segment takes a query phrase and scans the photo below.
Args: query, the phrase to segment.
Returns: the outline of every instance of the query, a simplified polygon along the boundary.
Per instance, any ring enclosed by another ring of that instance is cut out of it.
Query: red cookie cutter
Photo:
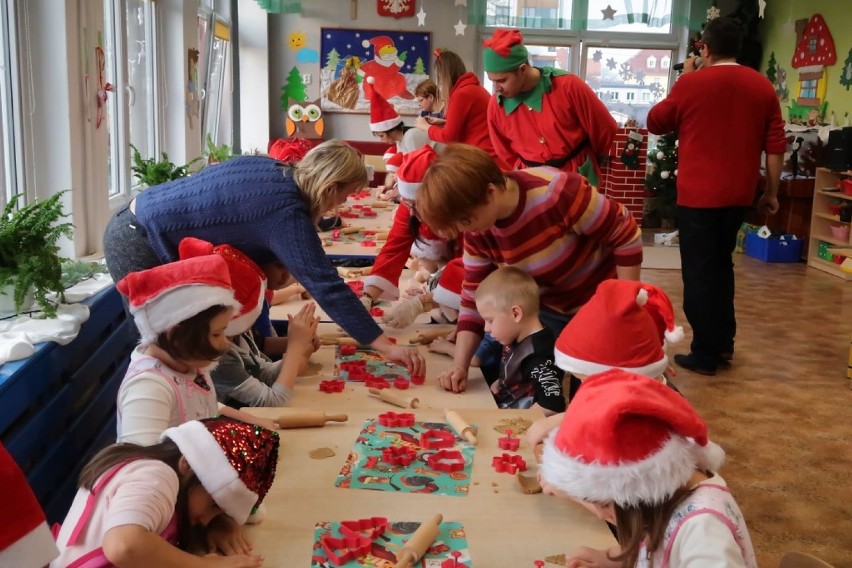
[[[341,534],[344,527],[354,533],[358,533],[362,536],[366,536],[373,540],[383,534],[388,525],[388,519],[384,517],[373,517],[365,519],[360,519],[353,521],[341,521]]]
[[[341,233],[340,229],[334,229],[331,235],[333,239],[338,239],[341,237]]]
[[[320,543],[330,562],[336,566],[341,566],[358,558],[365,556],[370,553],[373,539],[358,535],[341,527],[342,538],[335,538],[324,534],[320,539]]]
[[[414,414],[410,413],[398,413],[391,411],[378,415],[378,420],[381,425],[387,427],[409,427],[413,426],[415,418]]]
[[[376,247],[376,242],[372,240],[365,240],[361,242],[361,246],[366,247]]]
[[[354,355],[358,348],[354,345],[340,345],[339,348],[339,352],[341,356],[345,356]],[[366,361],[363,362],[366,364]]]
[[[421,447],[428,449],[439,449],[452,447],[455,442],[455,436],[453,433],[443,430],[429,429],[421,434]]]
[[[500,449],[512,451],[517,451],[520,444],[520,438],[516,437],[513,437],[513,433],[512,430],[506,430],[506,436],[498,438],[498,446]]]
[[[371,315],[375,317],[380,317],[384,315],[384,310],[380,307],[372,307],[370,311]]]
[[[373,230],[364,230],[360,232],[365,236],[375,236],[377,232]]]
[[[381,390],[391,388],[391,383],[387,380],[382,377],[378,377],[374,375],[372,375],[364,381],[367,388],[373,388]]]
[[[453,551],[449,554],[453,557],[445,560],[440,564],[440,568],[469,568],[468,564],[465,564],[458,560],[463,554],[459,551]]]
[[[341,379],[333,379],[331,380],[324,380],[320,381],[319,386],[319,391],[327,393],[339,393],[343,391],[345,387],[345,381]]]
[[[376,212],[371,209],[367,209],[366,206],[362,211],[362,216],[371,218],[373,217],[377,217],[377,212]]]
[[[492,460],[492,466],[494,470],[500,473],[508,473],[513,474],[526,471],[527,465],[524,459],[519,455],[513,455],[504,453],[500,455],[494,456]]]
[[[398,377],[394,379],[393,384],[394,387],[401,390],[405,390],[409,388],[409,381],[402,377]]]
[[[411,383],[415,385],[421,385],[425,383],[425,376],[421,375],[412,375],[410,379]]]
[[[364,205],[362,204],[353,204],[351,207],[354,209],[360,209],[364,207]],[[360,197],[359,197],[355,199],[360,199]]]
[[[338,213],[338,215],[343,218],[352,218],[356,219],[360,217],[359,214],[355,213],[347,212],[342,212]]]
[[[416,451],[410,448],[398,446],[393,446],[382,449],[382,460],[395,466],[401,466],[408,467],[416,458]]]
[[[354,280],[346,283],[355,294],[360,296],[363,292],[364,286],[364,282],[359,280]]]
[[[464,457],[460,451],[442,449],[430,455],[427,459],[427,463],[433,470],[445,472],[449,473],[463,470],[465,466],[465,462]]]

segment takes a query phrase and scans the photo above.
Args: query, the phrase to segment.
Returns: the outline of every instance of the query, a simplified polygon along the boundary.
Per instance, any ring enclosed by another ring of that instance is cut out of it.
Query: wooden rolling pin
[[[358,342],[354,339],[350,337],[326,338],[321,337],[320,340],[322,345],[358,345]]]
[[[388,231],[380,231],[375,233],[375,240],[380,241],[386,241],[388,237],[389,233]]]
[[[467,439],[468,442],[473,445],[477,445],[478,442],[473,428],[455,411],[449,410],[445,410],[444,416],[446,420],[456,431],[459,435]]]
[[[375,201],[370,204],[371,209],[385,209],[390,207],[389,203],[385,201]]]
[[[347,235],[348,234],[354,234],[359,232],[363,230],[363,228],[359,227],[351,226],[349,227],[344,227],[340,229],[341,234]]]
[[[409,339],[409,343],[414,344],[428,345],[438,338],[445,337],[451,333],[452,329],[446,329],[442,330],[434,330],[418,333],[416,337]]]
[[[403,546],[401,551],[397,556],[397,561],[393,568],[409,568],[419,561],[434,541],[440,531],[439,526],[443,519],[442,514],[437,514],[430,520],[422,523]]]
[[[411,396],[405,396],[396,392],[393,392],[387,389],[382,389],[370,388],[369,391],[370,394],[378,397],[382,400],[391,404],[404,408],[417,408],[419,404],[419,398]]]
[[[328,422],[345,422],[349,419],[347,414],[327,414],[320,411],[297,409],[293,409],[293,411],[278,417],[273,421],[282,429],[317,427],[322,427]]]

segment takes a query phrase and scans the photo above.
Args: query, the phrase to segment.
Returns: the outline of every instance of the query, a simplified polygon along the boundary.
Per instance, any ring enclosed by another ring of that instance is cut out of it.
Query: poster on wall
[[[359,29],[322,28],[320,62],[320,102],[323,112],[369,113],[369,99],[365,97],[363,85],[368,79],[377,91],[392,104],[400,115],[418,115],[420,110],[414,96],[416,85],[428,78],[431,52],[431,32],[393,31]]]

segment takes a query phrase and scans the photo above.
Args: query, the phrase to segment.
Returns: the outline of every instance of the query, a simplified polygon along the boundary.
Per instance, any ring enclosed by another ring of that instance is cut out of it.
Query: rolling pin
[[[443,330],[434,330],[418,333],[416,337],[410,339],[408,343],[415,344],[428,345],[436,339],[440,337],[446,337],[452,330],[445,329]]]
[[[397,558],[394,568],[409,568],[419,561],[434,541],[440,531],[439,526],[443,519],[442,514],[437,514],[430,520],[422,523],[403,546]]]
[[[327,338],[320,338],[321,344],[324,345],[358,345],[358,343],[354,338],[348,337],[331,338],[325,337]]]
[[[468,442],[473,445],[477,445],[478,442],[473,428],[455,411],[449,410],[445,410],[444,416],[446,420],[456,431],[459,435],[467,439]]]
[[[278,417],[273,421],[282,429],[317,427],[322,427],[328,422],[345,422],[349,419],[347,414],[327,414],[321,411],[294,409],[294,411]]]
[[[380,241],[386,241],[389,235],[389,231],[380,231],[375,234],[375,240]]]
[[[404,408],[417,408],[419,404],[419,398],[411,396],[406,396],[389,390],[383,389],[370,388],[369,391],[370,394],[378,397],[382,400],[391,404]]]
[[[382,209],[389,208],[390,206],[389,202],[383,201],[375,201],[370,204],[371,209]]]
[[[344,227],[340,229],[341,234],[347,235],[350,234],[354,234],[359,232],[363,230],[361,227],[356,227],[352,226],[350,227]]]

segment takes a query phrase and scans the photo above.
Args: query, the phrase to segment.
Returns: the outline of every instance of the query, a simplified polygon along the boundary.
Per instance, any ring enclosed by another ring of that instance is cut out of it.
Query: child
[[[301,366],[312,351],[314,337],[319,319],[314,317],[315,304],[311,303],[303,307],[297,315],[289,317],[288,332],[288,348],[282,361],[275,363],[259,349],[252,336],[251,328],[260,312],[265,298],[267,278],[259,266],[238,250],[228,245],[214,246],[210,243],[196,238],[184,238],[179,245],[179,252],[182,259],[215,255],[225,258],[236,299],[242,306],[229,323],[224,332],[232,341],[211,372],[218,401],[238,409],[241,406],[284,406],[292,396],[294,385]],[[280,281],[272,283],[280,285]]]
[[[226,262],[221,256],[211,255],[184,260],[129,274],[117,284],[119,291],[129,298],[130,311],[141,334],[141,343],[132,353],[129,367],[118,392],[118,441],[150,445],[158,441],[162,432],[189,420],[213,417],[219,414],[215,391],[209,375],[209,368],[227,349],[230,343],[225,333],[233,312],[239,305],[234,296]],[[222,409],[223,413],[234,418],[274,428],[272,423],[232,409]]]
[[[522,408],[539,407],[547,415],[565,411],[565,401],[562,388],[563,373],[553,363],[554,335],[539,321],[539,290],[534,280],[522,270],[512,267],[503,267],[493,272],[483,280],[476,291],[476,306],[485,323],[485,331],[504,347],[499,377],[489,385],[499,408]],[[442,383],[444,389],[451,390],[452,384]]]
[[[444,119],[445,106],[438,96],[438,86],[430,79],[426,79],[418,84],[415,89],[415,98],[421,109],[420,116],[426,118],[432,124],[444,124]]]
[[[658,287],[641,282],[612,279],[601,282],[594,295],[575,315],[568,323],[556,341],[554,355],[556,365],[572,376],[571,399],[580,379],[615,368],[655,378],[677,391],[664,375],[669,366],[665,342],[675,343],[684,337],[682,328],[675,325],[673,307],[667,295]],[[561,423],[561,416],[554,416],[535,422],[526,433],[533,447],[541,442],[546,434]]]
[[[249,567],[260,566],[263,558],[251,554],[251,547],[239,533],[238,526],[252,520],[274,480],[280,439],[277,433],[232,419],[221,417],[199,421],[190,421],[164,431],[160,443],[145,447],[129,444],[115,444],[99,452],[82,470],[77,494],[57,536],[61,556],[51,564],[52,568],[75,566],[210,566]],[[191,528],[206,527],[207,540],[216,539],[216,546],[233,555],[196,557],[186,551],[198,548],[207,551],[206,542],[193,542]]]
[[[546,438],[540,475],[543,485],[581,502],[601,519],[616,524],[619,545],[606,551],[582,548],[569,555],[567,566],[660,567],[711,566],[756,568],[755,556],[743,515],[722,478],[716,473],[724,460],[724,450],[709,440],[706,424],[684,398],[658,381],[644,376],[615,369],[587,378],[571,403],[560,426]]]

